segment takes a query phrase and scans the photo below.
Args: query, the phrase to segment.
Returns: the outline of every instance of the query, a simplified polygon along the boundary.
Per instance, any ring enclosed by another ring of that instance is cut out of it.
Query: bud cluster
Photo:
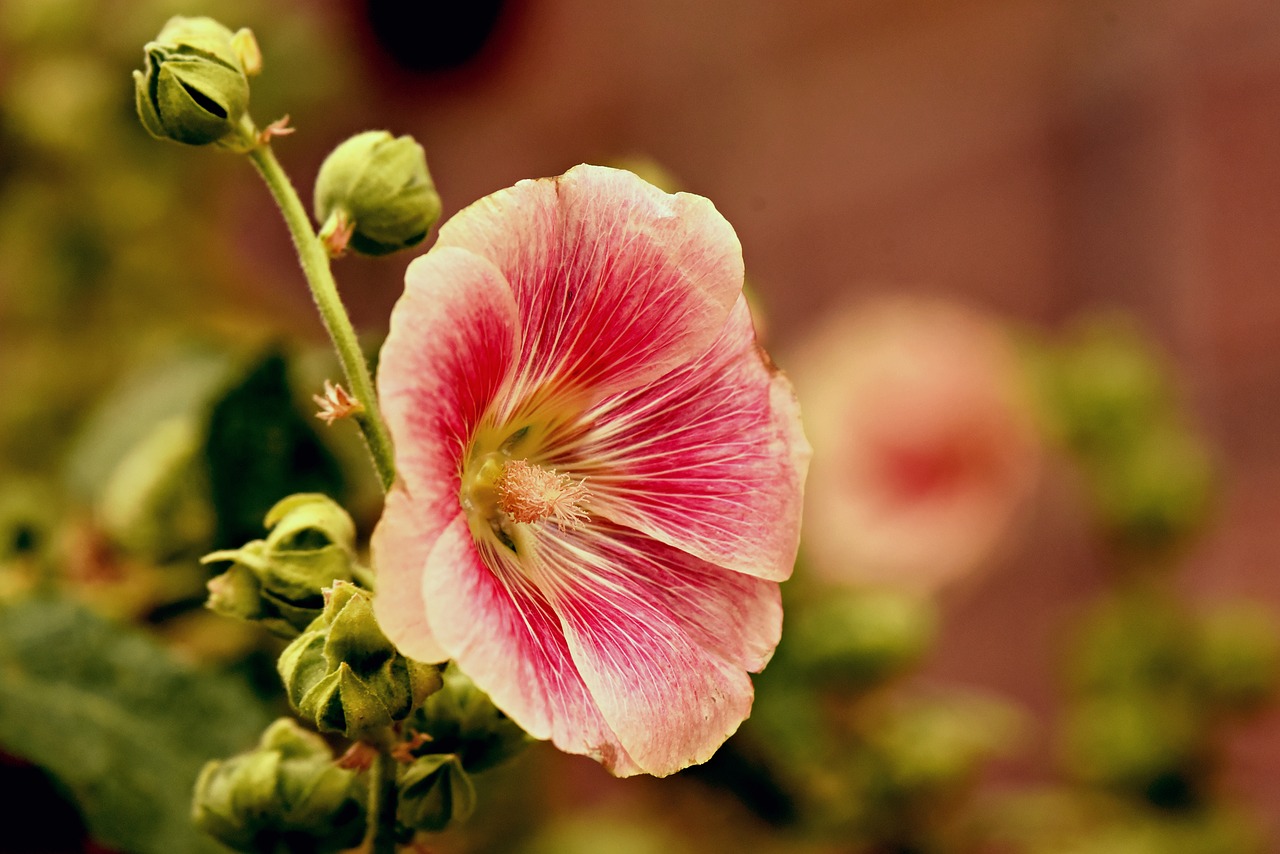
[[[245,852],[286,851],[334,852],[357,845],[364,833],[365,807],[362,798],[365,790],[355,773],[338,766],[324,739],[299,727],[292,719],[281,718],[267,728],[255,749],[225,760],[208,762],[200,773],[195,790],[192,815],[196,826],[235,850]]]
[[[203,559],[205,563],[231,561],[230,568],[210,581],[208,607],[219,613],[261,622],[275,633],[285,637],[294,637],[320,615],[324,602],[322,590],[337,582],[350,582],[363,572],[356,562],[354,524],[347,512],[325,495],[303,493],[284,498],[269,510],[264,525],[271,530],[266,539],[253,541],[238,549],[214,552]]]
[[[321,731],[341,733],[354,740],[361,740],[406,717],[442,684],[438,666],[417,662],[400,654],[377,626],[368,592],[349,583],[338,581],[325,591],[323,612],[282,653],[277,665],[290,701],[298,714]]]

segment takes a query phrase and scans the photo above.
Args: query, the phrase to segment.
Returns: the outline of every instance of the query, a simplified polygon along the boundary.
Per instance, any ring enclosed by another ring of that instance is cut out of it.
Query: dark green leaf
[[[295,492],[322,492],[341,501],[346,486],[340,466],[316,434],[310,421],[299,412],[289,386],[285,360],[277,353],[263,359],[213,407],[205,451],[210,476],[211,494],[218,519],[215,548],[233,548],[263,535],[262,519],[277,501]]]
[[[204,762],[249,748],[270,718],[266,710],[245,686],[231,678],[194,669],[176,660],[167,650],[140,631],[110,622],[77,604],[44,598],[0,606],[0,748],[44,767],[77,802],[92,835],[108,846],[129,852],[214,852],[223,850],[190,825],[190,798],[196,776]]]

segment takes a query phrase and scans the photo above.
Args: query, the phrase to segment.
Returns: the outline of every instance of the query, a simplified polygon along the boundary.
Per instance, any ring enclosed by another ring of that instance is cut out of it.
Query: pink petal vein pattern
[[[709,758],[749,713],[753,694],[749,673],[763,669],[779,639],[782,617],[777,583],[789,576],[798,543],[803,486],[809,452],[790,385],[758,347],[742,291],[741,251],[732,229],[707,200],[686,194],[667,195],[625,171],[580,165],[559,178],[523,182],[467,207],[442,228],[437,246],[411,265],[380,361],[378,387],[396,447],[398,475],[372,543],[379,582],[374,605],[384,630],[407,654],[435,662],[451,658],[518,724],[566,751],[591,755],[616,774],[667,774]]]

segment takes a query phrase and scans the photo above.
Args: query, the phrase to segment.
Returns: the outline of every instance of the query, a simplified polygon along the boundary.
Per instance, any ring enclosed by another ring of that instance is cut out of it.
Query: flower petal
[[[640,772],[602,717],[569,654],[564,634],[544,596],[515,566],[496,554],[481,557],[464,516],[459,514],[438,538],[426,564],[423,585],[432,629],[460,667],[515,722],[535,738],[550,739],[563,751],[590,755],[614,773],[624,776]]]
[[[788,380],[771,365],[756,344],[749,309],[741,298],[714,344],[696,360],[639,389],[613,396],[588,412],[576,432],[569,429],[548,452],[548,462],[585,480],[591,495],[589,510],[722,567],[774,580],[789,578],[797,550],[804,481],[810,452],[800,425],[798,406]]]
[[[708,759],[749,714],[754,691],[746,670],[760,670],[772,654],[781,632],[781,607],[777,584],[717,567],[634,532],[604,523],[579,531],[542,530],[533,575],[560,621],[574,661],[604,719],[635,763],[646,773],[663,776]]]
[[[459,511],[460,465],[469,437],[506,377],[519,341],[515,302],[501,273],[487,260],[460,249],[435,249],[411,263],[407,273],[405,291],[392,314],[390,330],[382,350],[378,378],[381,407],[396,447],[397,479],[371,543],[377,574],[375,609],[381,628],[406,655],[425,660],[442,660],[442,653],[427,627],[421,590],[423,566],[434,540]]]
[[[492,259],[511,283],[523,321],[522,378],[512,389],[513,402],[550,382],[599,395],[648,382],[703,351],[711,343],[740,292],[743,279],[741,248],[733,229],[706,198],[688,194],[668,195],[624,170],[582,165],[557,178],[521,182],[464,208],[441,228],[437,246],[458,246]]]

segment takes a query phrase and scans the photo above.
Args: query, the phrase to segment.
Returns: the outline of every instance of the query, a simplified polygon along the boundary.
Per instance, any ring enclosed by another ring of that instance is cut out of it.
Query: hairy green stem
[[[378,745],[379,751],[367,773],[369,777],[369,793],[367,807],[367,829],[363,849],[370,854],[395,854],[397,845],[395,837],[397,800],[396,779],[396,761],[390,754],[386,743]]]
[[[342,304],[330,266],[329,257],[312,227],[307,213],[295,189],[268,144],[261,144],[249,151],[248,155],[267,185],[281,212],[292,237],[302,269],[326,328],[336,349],[353,397],[361,404],[363,411],[353,416],[362,431],[384,490],[390,489],[395,473],[391,439],[381,415],[369,369],[346,310]]]

